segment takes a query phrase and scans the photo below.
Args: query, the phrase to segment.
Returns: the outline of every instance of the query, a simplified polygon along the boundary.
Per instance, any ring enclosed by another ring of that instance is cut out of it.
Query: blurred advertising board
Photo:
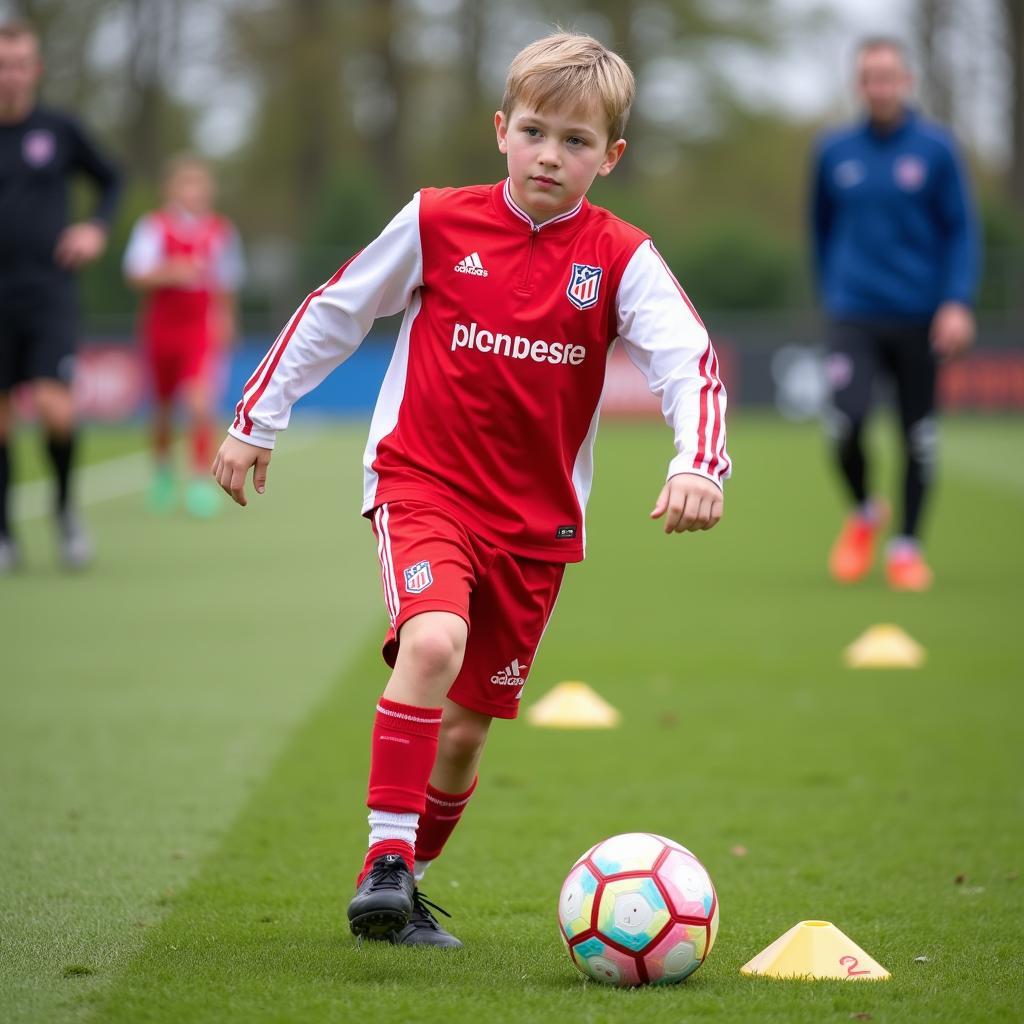
[[[731,408],[768,407],[793,420],[811,419],[820,415],[827,396],[822,364],[822,347],[798,340],[769,344],[722,336],[714,341]],[[82,346],[74,362],[73,385],[76,404],[83,420],[118,423],[143,412],[149,400],[145,365],[135,345],[112,339],[91,341]],[[982,346],[941,370],[939,387],[942,407],[952,412],[1024,413],[1024,345],[1010,344],[997,347]],[[388,338],[370,337],[343,367],[297,404],[297,411],[324,416],[365,417],[372,409],[393,350]],[[649,392],[645,379],[620,346],[616,346],[610,357],[601,414],[610,417],[660,417],[660,402]],[[223,410],[230,410],[265,351],[270,339],[254,339],[232,351],[224,367]],[[34,411],[26,388],[15,393],[16,409],[21,417],[31,419]]]

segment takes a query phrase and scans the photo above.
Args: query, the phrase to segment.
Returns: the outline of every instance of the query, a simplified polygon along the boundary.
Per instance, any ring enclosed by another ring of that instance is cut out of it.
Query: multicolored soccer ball
[[[713,947],[719,925],[719,908],[715,888],[705,868],[688,849],[669,839],[649,833],[628,833],[610,837],[588,850],[574,865],[561,889],[558,912],[561,933],[575,966],[590,979],[621,987],[682,982],[702,964]]]

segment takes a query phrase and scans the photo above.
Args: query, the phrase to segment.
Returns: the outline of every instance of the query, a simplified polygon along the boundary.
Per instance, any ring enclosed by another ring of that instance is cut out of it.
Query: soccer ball
[[[588,978],[620,987],[681,982],[699,967],[711,951],[719,926],[719,908],[714,886],[705,868],[688,849],[669,839],[649,833],[626,833],[607,838],[587,851],[574,865],[562,887],[558,910],[560,930],[574,965]]]

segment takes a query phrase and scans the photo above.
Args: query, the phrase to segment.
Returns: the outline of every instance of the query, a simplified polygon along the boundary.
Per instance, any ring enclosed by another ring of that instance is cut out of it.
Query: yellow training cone
[[[847,666],[853,668],[917,668],[924,662],[926,655],[925,649],[898,626],[891,624],[880,624],[870,628],[844,650],[844,659]]]
[[[801,921],[741,968],[741,974],[805,980],[822,979],[857,980],[884,980],[890,977],[889,973],[834,925],[825,921]]]
[[[566,681],[558,684],[528,710],[527,719],[534,726],[568,729],[609,728],[617,726],[620,720],[620,713],[585,683],[577,681]]]

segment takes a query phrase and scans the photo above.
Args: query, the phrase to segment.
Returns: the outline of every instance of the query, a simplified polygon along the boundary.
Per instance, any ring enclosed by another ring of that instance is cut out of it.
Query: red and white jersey
[[[170,206],[141,216],[133,227],[122,262],[123,272],[130,277],[148,275],[171,257],[192,259],[205,268],[205,272],[194,285],[179,290],[235,293],[241,288],[245,275],[245,258],[238,232],[226,217],[213,213],[196,217]]]
[[[188,260],[201,270],[194,284],[150,289],[143,299],[140,320],[141,333],[148,346],[165,351],[208,345],[216,340],[217,325],[210,316],[214,295],[237,292],[245,275],[244,253],[238,233],[228,219],[214,213],[195,217],[182,210],[166,207],[140,217],[134,226],[123,259],[123,270],[128,277],[140,277],[151,273],[170,259]]]
[[[490,542],[523,557],[562,562],[581,561],[584,551],[584,514],[593,476],[593,447],[608,356],[617,340],[644,374],[675,434],[676,452],[667,474],[698,473],[720,486],[731,470],[724,443],[726,394],[718,374],[717,358],[701,320],[646,234],[584,199],[571,211],[538,226],[514,203],[507,184],[420,191],[374,241],[304,300],[247,383],[230,434],[252,444],[273,448],[276,432],[287,426],[293,404],[354,352],[377,318],[406,310],[396,347],[377,402],[364,457],[364,514],[388,501],[419,500],[444,508]]]

